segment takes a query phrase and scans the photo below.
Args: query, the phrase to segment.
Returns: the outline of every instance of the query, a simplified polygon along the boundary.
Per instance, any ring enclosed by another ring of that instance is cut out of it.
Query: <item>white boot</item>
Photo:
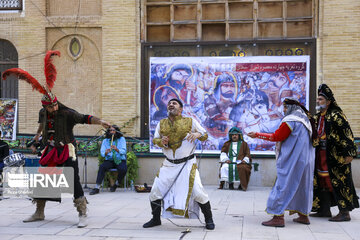
[[[88,225],[87,220],[87,201],[85,197],[83,196],[79,198],[74,200],[74,205],[79,213],[79,221],[77,227],[80,228],[86,227]]]
[[[41,221],[45,219],[44,211],[46,200],[33,200],[33,203],[36,203],[36,210],[34,214],[27,218],[23,220],[24,223],[28,222]]]
[[[79,213],[79,221],[77,227],[80,228],[86,227],[88,225],[87,216],[85,215],[80,215]]]

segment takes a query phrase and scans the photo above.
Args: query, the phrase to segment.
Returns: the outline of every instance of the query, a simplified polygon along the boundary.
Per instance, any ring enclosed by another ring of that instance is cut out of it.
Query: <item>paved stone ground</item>
[[[77,221],[77,214],[71,199],[64,199],[62,204],[48,202],[45,211],[46,217],[44,221],[23,224],[22,220],[34,212],[35,208],[28,199],[3,199],[0,203],[1,214],[0,223],[0,240],[8,239],[25,240],[34,239],[39,240],[46,239],[65,240],[74,239],[78,240],[89,239],[154,239],[169,240],[180,239],[183,231],[190,227],[191,232],[185,235],[183,239],[200,239],[213,240],[230,239],[255,240],[266,239],[317,240],[324,239],[335,240],[360,239],[360,210],[356,209],[351,213],[352,221],[339,223],[330,222],[326,219],[310,218],[311,224],[306,226],[292,221],[296,216],[285,215],[286,224],[285,228],[262,227],[261,222],[272,218],[264,212],[270,188],[250,187],[247,192],[224,190],[218,190],[216,186],[205,186],[210,196],[216,228],[214,231],[207,231],[197,219],[188,220],[184,219],[174,219],[173,221],[177,226],[165,219],[161,219],[163,225],[149,229],[142,228],[142,224],[151,218],[148,193],[138,193],[129,190],[119,189],[113,194],[105,190],[98,195],[90,196],[86,193],[89,203],[89,225],[85,228],[80,229],[76,227]],[[334,206],[332,213],[337,215],[337,210]],[[204,221],[201,213],[201,221]]]

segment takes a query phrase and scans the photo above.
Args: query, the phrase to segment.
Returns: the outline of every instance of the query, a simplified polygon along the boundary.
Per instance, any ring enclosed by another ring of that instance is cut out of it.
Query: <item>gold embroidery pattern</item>
[[[344,173],[346,174],[350,174],[350,169],[348,165],[347,166]]]
[[[312,207],[315,209],[319,209],[320,208],[319,201],[320,203],[320,199],[317,197],[315,197],[314,201],[313,199],[313,203]]]
[[[347,208],[347,206],[346,202],[353,204],[354,195],[351,193],[350,188],[346,186],[347,175],[350,173],[350,170],[348,166],[347,166],[344,171],[344,174],[339,173],[338,169],[336,168],[333,169],[332,172],[336,178],[337,179],[334,178],[331,180],[333,185],[335,188],[339,188],[339,193],[342,197],[343,198],[338,201],[338,205],[342,208]]]
[[[345,158],[341,156],[338,157],[338,162],[341,164],[345,164]]]
[[[335,121],[337,121],[337,125],[341,127],[343,124],[343,122],[341,118],[339,118]]]
[[[195,176],[197,167],[197,164],[193,164],[190,174],[189,179],[189,188],[188,195],[186,201],[186,212],[185,216],[188,218],[189,218],[188,209],[190,198],[192,193],[195,180]]]
[[[325,120],[328,122],[330,122],[332,119],[333,114],[326,114],[325,116]]]
[[[325,125],[327,149],[327,162],[329,169],[330,178],[339,208],[350,210],[358,206],[356,192],[354,192],[351,174],[351,164],[345,164],[345,156],[351,156],[355,157],[357,155],[356,148],[354,141],[354,137],[346,117],[341,111],[334,110],[325,114]],[[316,191],[318,191],[318,182],[314,181],[314,200],[313,204],[314,210],[318,204],[317,197],[319,196],[315,196]],[[315,118],[317,123],[320,116],[318,113]],[[315,180],[318,175],[316,172]]]
[[[332,184],[334,187],[338,187],[338,183],[336,179],[331,179]]]
[[[341,208],[346,208],[346,205],[344,200],[339,200],[338,204],[339,204]]]
[[[348,187],[346,187],[342,189],[341,193],[344,197],[344,198],[350,202],[352,202],[353,196],[350,192],[350,188]]]
[[[168,145],[173,151],[174,157],[175,155],[175,151],[179,148],[181,147],[183,139],[184,139],[189,132],[191,132],[192,126],[192,119],[190,118],[183,118],[182,116],[178,116],[174,119],[173,123],[170,119],[167,118],[160,121],[160,136],[167,136],[169,137],[169,141]]]
[[[158,145],[160,147],[164,147],[161,141],[163,141],[159,138],[156,138],[152,140],[154,145]]]
[[[336,142],[339,142],[340,140],[340,139],[339,135],[335,132],[331,132],[329,136],[329,138]]]
[[[317,138],[313,140],[313,147],[317,147],[318,146],[320,141],[319,138]]]
[[[340,144],[342,147],[346,147],[347,143],[345,140],[341,140],[340,143]]]
[[[333,168],[332,171],[334,175],[337,178],[332,180],[334,181],[332,182],[336,183],[336,187],[339,183],[336,180],[336,179],[342,182],[342,184],[346,184],[345,183],[346,176],[342,173],[339,172],[337,168]]]
[[[208,134],[206,133],[197,139],[201,140],[199,141],[203,141],[207,140],[208,136]]]
[[[318,185],[317,179],[315,176],[313,183],[315,184],[313,185],[317,187]]]
[[[351,129],[344,129],[344,135],[349,139],[352,141],[354,141],[354,137],[352,133]]]

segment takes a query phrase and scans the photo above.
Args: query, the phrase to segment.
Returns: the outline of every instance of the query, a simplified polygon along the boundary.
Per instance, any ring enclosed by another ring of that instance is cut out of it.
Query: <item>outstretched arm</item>
[[[105,121],[98,118],[99,117],[92,116],[91,119],[91,124],[94,124],[101,125],[105,128],[109,128],[111,125],[111,124]]]
[[[279,141],[283,141],[288,138],[288,137],[291,133],[292,130],[291,129],[286,122],[283,122],[280,126],[275,132],[276,133],[267,133],[251,132],[247,135],[253,138],[258,138],[270,141],[274,141],[275,142]]]
[[[92,124],[101,125],[105,128],[109,128],[111,125],[111,124],[95,116],[86,114],[85,115],[77,112],[77,111],[73,109],[69,109],[68,112],[72,117],[73,122],[74,126],[76,124]]]

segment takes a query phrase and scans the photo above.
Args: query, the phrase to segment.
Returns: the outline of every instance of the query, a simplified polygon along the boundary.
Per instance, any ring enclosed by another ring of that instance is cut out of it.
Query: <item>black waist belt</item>
[[[175,159],[173,160],[166,158],[169,162],[176,164],[179,164],[184,162],[190,159],[194,158],[195,155],[193,154],[191,155],[190,156],[179,159]]]

